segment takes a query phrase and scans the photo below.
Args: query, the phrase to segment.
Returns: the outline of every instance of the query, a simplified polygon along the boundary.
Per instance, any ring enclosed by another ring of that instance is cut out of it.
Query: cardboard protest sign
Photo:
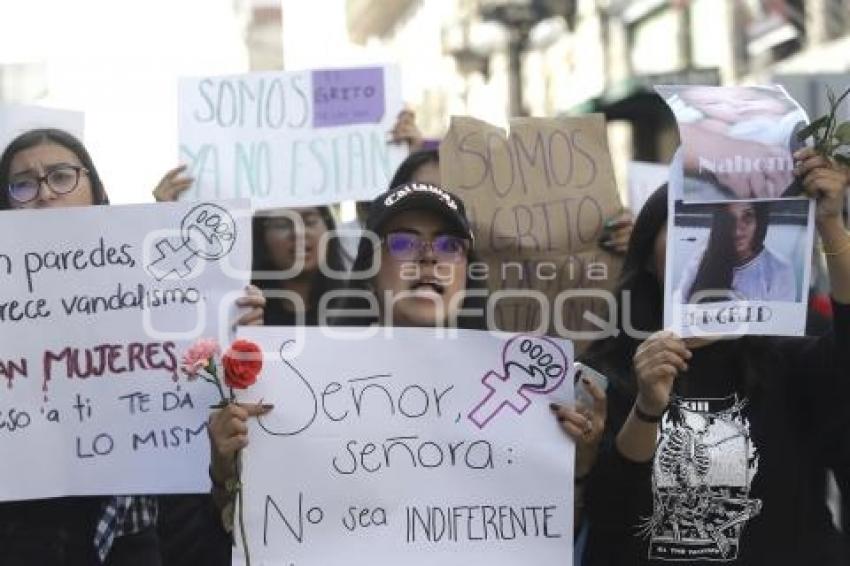
[[[682,143],[684,175],[683,201],[696,202],[798,196],[802,191],[793,174],[793,152],[803,146],[795,134],[808,123],[808,117],[800,105],[780,86],[724,87],[688,85],[684,86],[655,86],[656,90],[670,107],[676,118]]]
[[[14,138],[32,129],[47,128],[54,128],[64,130],[82,141],[84,129],[84,113],[75,111],[17,104],[0,104],[0,151],[6,147]]]
[[[612,287],[620,266],[613,256],[597,247],[606,221],[621,210],[608,149],[604,118],[600,114],[580,117],[551,119],[527,118],[511,120],[510,133],[474,118],[453,117],[449,131],[439,150],[442,183],[464,200],[475,232],[475,249],[487,267],[481,269],[492,291],[500,293],[494,307],[500,330],[552,332],[579,340],[600,337],[600,316],[607,320],[612,297],[592,291]]]
[[[250,204],[245,200],[217,203],[181,203],[8,211],[0,213],[0,326],[4,338],[0,344],[0,453],[0,500],[125,493],[203,492],[209,488],[206,465],[209,449],[205,427],[210,403],[218,401],[216,389],[200,381],[188,382],[179,370],[180,360],[189,343],[201,336],[226,338],[237,313],[233,301],[242,295],[250,273]]]
[[[629,208],[636,217],[638,215],[648,197],[660,187],[664,184],[668,182],[669,172],[668,166],[656,163],[636,161],[629,161],[627,171],[627,178],[629,201]]]
[[[318,205],[350,200],[370,200],[386,188],[396,168],[407,153],[406,147],[388,143],[387,136],[402,108],[400,74],[394,66],[348,69],[253,73],[241,75],[181,79],[179,86],[179,120],[180,158],[196,181],[183,197],[188,200],[251,197],[258,207]]]
[[[272,565],[332,566],[356,560],[392,564],[422,565],[442,563],[570,565],[572,555],[574,446],[548,409],[551,396],[572,400],[572,346],[566,341],[520,335],[499,336],[483,332],[404,328],[246,328],[239,335],[257,343],[265,353],[262,372],[256,384],[240,394],[241,401],[274,403],[274,411],[248,423],[250,443],[243,453],[242,483],[246,532],[252,563]],[[234,554],[234,564],[244,564],[244,552],[241,546]]]
[[[814,202],[804,198],[791,198],[707,203],[689,203],[682,200],[681,151],[671,164],[669,211],[665,281],[665,326],[683,336],[740,335],[803,335],[805,330],[814,228]]]

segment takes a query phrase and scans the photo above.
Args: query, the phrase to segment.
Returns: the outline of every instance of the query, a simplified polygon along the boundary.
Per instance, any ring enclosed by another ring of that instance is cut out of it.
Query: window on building
[[[850,35],[850,0],[825,0],[824,9],[825,10],[824,19],[826,26],[826,34],[829,39],[835,39],[846,35]]]
[[[803,0],[734,0],[735,4],[734,14],[736,35],[735,44],[735,56],[739,74],[761,69],[776,61],[783,59],[797,52],[802,48],[805,37],[805,16]]]

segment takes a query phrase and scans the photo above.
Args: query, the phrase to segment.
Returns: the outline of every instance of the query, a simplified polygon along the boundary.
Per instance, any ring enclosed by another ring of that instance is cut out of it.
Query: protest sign
[[[179,122],[180,158],[196,181],[183,197],[190,200],[250,197],[258,207],[319,205],[349,200],[370,200],[386,188],[396,168],[407,153],[406,146],[388,143],[388,134],[402,108],[400,74],[394,66],[289,72],[267,72],[218,77],[186,78],[179,82]]]
[[[613,302],[608,294],[593,291],[612,287],[618,271],[618,261],[597,246],[606,221],[621,210],[608,149],[604,118],[600,114],[580,117],[552,119],[527,118],[511,120],[509,132],[470,117],[453,117],[449,132],[440,147],[441,176],[445,186],[464,200],[474,229],[476,250],[483,260],[490,290],[499,293],[494,301],[497,326],[502,330],[551,332],[575,339],[599,338],[600,316],[606,319]]]
[[[218,400],[216,389],[200,381],[188,382],[177,367],[189,343],[201,336],[226,335],[236,317],[235,298],[243,295],[250,271],[250,204],[245,200],[217,203],[185,203],[8,211],[0,213],[3,237],[0,241],[0,322],[3,338],[0,348],[0,452],[0,500],[123,493],[205,492],[209,487],[206,466],[209,448],[205,429],[210,403]]]
[[[692,85],[670,86],[655,86],[673,112],[677,121],[682,145],[684,170],[683,201],[696,202],[799,196],[801,189],[793,174],[793,152],[804,145],[795,136],[808,122],[807,115],[800,105],[780,86],[724,87]]]
[[[683,336],[740,335],[803,335],[805,330],[814,228],[814,202],[804,198],[765,199],[733,202],[689,203],[682,200],[681,150],[671,164],[668,232],[665,277],[665,326]]]
[[[54,128],[64,130],[82,141],[84,129],[84,114],[81,112],[43,107],[15,104],[0,104],[0,148],[4,148],[16,137],[32,129],[47,128]]]
[[[328,328],[242,328],[239,335],[257,343],[265,353],[262,372],[255,385],[239,394],[240,401],[274,403],[273,412],[249,421],[250,444],[241,454],[245,528],[252,564],[334,566],[354,561],[415,565],[444,563],[570,565],[572,553],[574,445],[561,429],[549,407],[551,396],[572,400],[572,346],[566,341],[521,335],[499,336],[484,332],[410,328],[336,329],[332,338]],[[237,523],[234,564],[245,563]]]
[[[656,190],[664,184],[668,182],[669,171],[667,165],[649,162],[633,161],[629,161],[627,169],[627,178],[629,201],[629,208],[635,217],[638,215],[648,197]]]

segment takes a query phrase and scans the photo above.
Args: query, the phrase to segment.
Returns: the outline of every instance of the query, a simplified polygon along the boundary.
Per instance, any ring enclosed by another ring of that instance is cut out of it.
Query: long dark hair
[[[427,149],[413,152],[408,155],[397,168],[387,188],[391,189],[412,181],[415,174],[422,166],[429,164],[439,164],[439,151],[435,149]],[[371,201],[359,201],[357,204],[357,213],[360,218],[365,219],[368,215]]]
[[[629,327],[642,332],[652,332],[661,328],[663,321],[663,285],[659,283],[659,274],[655,273],[655,258],[654,249],[656,237],[668,222],[668,187],[665,183],[649,197],[637,217],[630,238],[615,296],[617,303],[617,336],[600,341],[594,342],[583,356],[589,365],[602,371],[611,371],[622,376],[630,371],[631,361],[640,342],[625,332],[624,322],[629,320]]]
[[[668,222],[668,188],[666,184],[655,191],[643,206],[634,225],[616,294],[618,304],[617,335],[592,344],[582,357],[587,364],[611,377],[611,386],[619,395],[609,396],[609,406],[615,404],[622,405],[609,411],[609,415],[618,412],[627,413],[637,389],[632,369],[632,363],[636,350],[642,341],[629,333],[626,328],[648,333],[660,330],[663,324],[664,294],[663,284],[654,269],[655,261],[654,246],[656,237]],[[727,350],[731,372],[734,376],[737,390],[750,396],[767,381],[758,377],[769,375],[776,342],[768,337],[746,336],[720,345]]]
[[[279,271],[280,267],[273,264],[271,254],[266,245],[265,232],[265,220],[275,215],[261,212],[254,215],[252,221],[253,249],[252,268],[254,272],[261,271]],[[312,278],[310,286],[310,293],[307,305],[306,322],[311,325],[316,323],[315,309],[324,293],[345,287],[346,282],[344,278],[334,278],[324,273],[319,268]],[[346,268],[341,241],[339,237],[333,237],[328,240],[327,247],[323,255],[325,264],[330,268],[339,273],[345,272]],[[336,231],[336,223],[329,207],[325,206],[317,206],[316,209],[329,232]],[[281,286],[281,279],[255,278],[251,282],[262,290],[279,290]],[[281,299],[269,298],[267,302],[266,314],[267,321],[275,316],[275,309],[283,309]]]
[[[92,205],[104,205],[109,203],[105,189],[92,160],[84,145],[74,136],[62,130],[49,128],[29,130],[16,138],[7,146],[0,157],[0,210],[7,210],[12,208],[8,191],[11,163],[17,153],[45,143],[52,143],[62,146],[76,155],[82,166],[88,170],[88,177],[92,192]]]
[[[400,164],[391,180],[388,188],[393,188],[412,181],[417,170],[423,166],[429,164],[439,164],[439,151],[435,149],[429,149],[425,150],[421,150],[410,153]]]
[[[696,293],[703,292],[713,293],[719,290],[732,290],[734,269],[738,262],[735,250],[735,240],[736,220],[726,205],[722,205],[714,212],[708,244],[691,287],[687,293],[688,303]],[[769,203],[755,201],[752,205],[755,213],[756,227],[753,239],[753,252],[756,256],[763,249],[769,222]],[[710,296],[702,302],[716,300],[724,300],[722,296]]]

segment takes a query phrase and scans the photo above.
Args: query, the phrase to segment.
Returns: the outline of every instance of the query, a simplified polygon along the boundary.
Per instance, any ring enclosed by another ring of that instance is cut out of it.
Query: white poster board
[[[32,129],[47,128],[54,128],[64,130],[82,141],[84,132],[84,113],[76,111],[18,104],[0,104],[0,153],[16,137]]]
[[[802,336],[805,332],[814,230],[814,201],[804,198],[765,199],[729,202],[689,203],[682,199],[681,151],[676,154],[670,166],[665,282],[665,327],[683,336],[764,335]],[[749,256],[745,261],[735,259],[738,254]],[[741,246],[749,248],[749,252],[737,250]],[[750,229],[740,226],[750,223]]]
[[[186,78],[179,82],[179,117],[180,161],[188,165],[188,173],[197,180],[182,198],[191,200],[250,197],[258,208],[309,206],[351,200],[370,200],[386,188],[397,167],[407,153],[406,146],[388,143],[388,135],[402,109],[400,72],[395,66],[288,72],[266,72],[216,77]]]
[[[236,313],[233,301],[244,293],[250,271],[250,209],[247,200],[222,203],[180,203],[8,211],[0,213],[0,322],[3,338],[0,345],[0,454],[0,501],[75,495],[202,492],[209,488],[206,466],[209,447],[205,428],[210,404],[218,401],[216,389],[201,380],[190,382],[179,371],[180,358],[191,342],[200,337],[226,337]]]
[[[275,404],[272,412],[249,422],[250,443],[243,453],[244,512],[251,563],[269,565],[332,566],[364,561],[415,566],[438,564],[569,565],[572,559],[574,445],[561,429],[549,407],[551,399],[573,399],[571,342],[520,335],[497,335],[463,330],[447,336],[434,329],[331,329],[317,328],[242,328],[239,335],[262,346],[265,365],[256,384],[239,395],[242,400]],[[241,547],[234,552],[233,564],[245,564]]]

